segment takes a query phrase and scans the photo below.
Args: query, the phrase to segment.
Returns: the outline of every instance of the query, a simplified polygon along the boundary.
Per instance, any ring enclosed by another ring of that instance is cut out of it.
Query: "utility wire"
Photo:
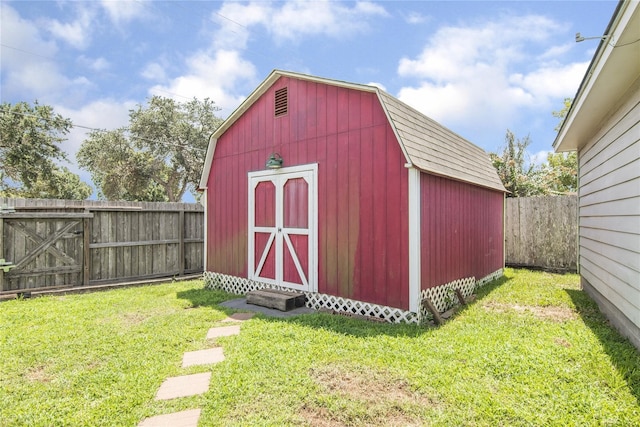
[[[622,44],[618,44],[612,47],[616,48],[626,46],[640,42],[640,39],[638,39],[636,40]]]
[[[0,46],[14,50],[31,55],[36,56],[50,60],[55,61],[55,58],[48,56],[43,55],[12,46],[2,43],[0,43]]]
[[[207,8],[203,8],[203,10],[209,13],[212,13],[232,23],[245,30],[249,30],[249,27],[214,10]],[[12,46],[0,42],[0,46],[15,50],[27,54],[43,58],[54,61],[57,59],[55,58],[43,55],[30,51]],[[273,55],[268,55],[260,51],[251,49],[245,47],[244,51],[269,59],[273,59]],[[193,99],[193,97],[189,97],[162,89],[156,88],[153,90],[186,99]],[[290,59],[295,58],[295,52],[287,48],[283,49],[289,54]],[[185,4],[181,2],[176,2],[173,4],[185,10]],[[222,109],[233,111],[237,106],[233,108],[226,108],[223,106],[217,105]],[[149,5],[157,10],[157,6],[150,2]],[[237,34],[236,32],[228,28],[225,30]],[[195,2],[192,4],[207,3],[205,2]]]
[[[150,139],[133,135],[129,135],[130,138],[162,145],[169,146],[173,146],[181,149],[198,151],[201,152],[206,152],[207,150],[201,148],[185,145]],[[51,121],[51,119],[46,118],[31,114],[5,110],[1,113],[9,113],[22,116],[35,118],[47,121]],[[109,132],[109,130],[96,128],[81,125],[73,124],[72,122],[71,127],[76,128],[80,128],[98,132]]]

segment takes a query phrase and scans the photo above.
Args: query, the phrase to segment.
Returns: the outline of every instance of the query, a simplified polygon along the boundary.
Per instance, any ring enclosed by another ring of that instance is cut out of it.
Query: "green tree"
[[[31,184],[29,188],[12,189],[5,192],[5,197],[38,198],[74,200],[85,200],[92,194],[93,190],[89,185],[81,181],[79,176],[63,166],[53,165],[48,176],[39,176],[37,180]]]
[[[573,100],[572,98],[565,98],[563,102],[563,107],[561,110],[557,111],[553,111],[552,114],[555,117],[560,119],[559,122],[554,129],[557,133],[559,131],[570,108],[572,104]]]
[[[0,195],[7,197],[27,197],[84,199],[92,193],[91,188],[65,167],[58,166],[57,162],[67,161],[67,157],[58,144],[66,140],[66,136],[73,125],[70,119],[55,114],[51,106],[41,105],[37,101],[32,105],[23,101],[15,104],[3,103],[0,112]]]
[[[531,142],[529,135],[519,140],[511,131],[507,129],[505,137],[505,145],[501,154],[489,153],[492,162],[497,171],[499,176],[505,187],[510,193],[507,194],[508,197],[524,197],[544,194],[544,190],[541,188],[540,179],[538,172],[533,165],[527,165],[526,157],[527,153],[527,148]]]
[[[547,160],[541,167],[539,173],[545,193],[554,194],[565,194],[577,192],[578,177],[577,179],[577,152],[573,151],[568,153],[548,153]]]
[[[578,167],[577,152],[573,151],[568,153],[550,153],[547,158],[547,162],[542,165],[542,175],[545,181],[545,187],[548,192],[556,194],[565,194],[577,191],[578,179]],[[573,102],[573,98],[565,98],[563,102],[563,108],[558,111],[553,111],[552,115],[560,119],[554,130],[558,133]]]
[[[505,146],[501,154],[489,153],[491,159],[505,187],[509,192],[508,197],[521,197],[550,194],[564,194],[576,192],[578,181],[578,164],[576,152],[564,153],[549,153],[545,163],[536,168],[533,164],[526,165],[527,146],[531,143],[529,136],[518,140],[511,131],[507,130],[505,141]],[[563,108],[558,111],[553,111],[551,115],[561,119],[554,130],[559,131],[570,108],[573,100],[566,97],[563,102]]]
[[[108,131],[93,131],[83,143],[77,155],[79,165],[90,172],[100,197],[112,200],[117,199],[147,201],[180,201],[187,190],[194,191],[199,181],[210,134],[223,122],[214,114],[219,110],[209,98],[202,101],[196,99],[183,103],[168,98],[152,96],[146,106],[138,105],[136,109],[129,111],[129,127]]]

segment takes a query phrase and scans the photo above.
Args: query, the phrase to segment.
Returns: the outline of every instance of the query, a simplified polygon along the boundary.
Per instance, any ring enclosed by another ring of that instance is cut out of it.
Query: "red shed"
[[[206,209],[205,278],[209,286],[243,294],[250,290],[267,287],[297,290],[307,294],[307,305],[385,318],[390,321],[418,321],[421,299],[428,295],[440,310],[445,310],[452,285],[469,294],[479,284],[503,274],[503,222],[504,188],[486,152],[378,88],[290,72],[275,70],[212,135],[200,184]]]

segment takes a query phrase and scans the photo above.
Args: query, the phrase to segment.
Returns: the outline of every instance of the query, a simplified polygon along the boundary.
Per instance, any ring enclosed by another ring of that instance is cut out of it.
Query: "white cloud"
[[[64,23],[54,19],[48,20],[45,27],[53,36],[64,41],[77,49],[84,50],[91,44],[91,34],[93,27],[94,17],[95,13],[91,10],[85,7],[78,7],[77,12],[78,16],[71,22]]]
[[[537,58],[540,60],[544,60],[550,58],[556,58],[560,57],[565,54],[571,50],[575,43],[567,43],[560,45],[556,46],[552,46],[541,55]]]
[[[147,66],[142,70],[141,75],[143,78],[154,81],[165,81],[167,77],[166,72],[164,66],[156,62],[145,65]]]
[[[262,28],[278,43],[297,41],[302,37],[320,35],[338,37],[366,30],[368,18],[376,16],[386,16],[386,10],[381,6],[371,2],[358,2],[349,6],[331,1],[310,1],[293,0],[281,3],[255,1],[247,3],[226,2],[216,11],[212,12],[211,19],[218,27],[212,34],[210,50],[202,50],[188,57],[184,74],[174,78],[168,83],[152,87],[150,93],[165,96],[194,97],[210,97],[223,110],[221,115],[227,115],[235,109],[257,82],[255,65],[242,57],[251,37],[256,35],[255,29]],[[156,64],[150,64],[141,72],[145,78],[152,79],[162,76],[164,69]]]
[[[163,96],[178,96],[182,99],[196,97],[200,99],[208,97],[223,109],[223,113],[228,114],[235,109],[244,97],[235,95],[239,84],[248,81],[254,84],[256,77],[256,69],[251,63],[241,58],[240,52],[229,50],[219,50],[214,53],[199,52],[190,57],[187,61],[187,69],[185,74],[174,79],[167,85],[156,85],[149,90],[150,94],[157,94]]]
[[[21,18],[19,14],[6,2],[0,2],[0,16],[2,43],[28,52],[37,56],[53,58],[57,52],[58,48],[54,42],[44,41],[40,35],[40,26],[30,21]],[[18,60],[13,57],[18,54],[8,57],[5,56],[11,54],[8,52],[3,52],[3,59],[0,63],[3,67],[7,64],[7,59]]]
[[[94,71],[99,72],[104,71],[110,68],[111,64],[104,57],[92,58],[83,55],[78,58],[78,62],[82,65]]]
[[[413,25],[420,24],[427,22],[429,18],[419,13],[414,11],[409,13],[404,16],[403,17],[405,21],[409,24]]]
[[[248,42],[250,34],[249,27],[259,24],[264,24],[269,22],[271,13],[271,9],[269,3],[255,3],[243,4],[232,2],[225,2],[220,9],[212,14],[212,20],[218,24],[220,28],[216,33],[214,39],[214,48],[221,49],[245,49]]]
[[[543,100],[550,98],[559,98],[573,95],[577,89],[576,77],[581,78],[586,72],[589,62],[577,62],[579,63],[561,64],[557,63],[539,68],[526,75],[516,74],[509,76],[509,81],[512,85],[517,86]]]
[[[586,63],[561,63],[567,46],[550,46],[550,36],[564,32],[563,26],[543,16],[529,15],[525,16],[504,16],[492,21],[466,26],[449,26],[440,28],[416,58],[403,57],[399,62],[398,73],[401,77],[418,80],[415,84],[403,87],[399,92],[399,98],[435,119],[451,126],[473,127],[477,129],[506,128],[527,109],[550,108],[555,99],[573,95],[586,68]],[[517,74],[513,71],[517,67],[527,72]]]
[[[146,2],[131,0],[121,0],[117,1],[113,0],[102,0],[101,5],[105,10],[114,24],[118,25],[129,22],[135,19],[141,18],[146,16],[147,10]]]
[[[381,83],[377,82],[370,82],[366,85],[378,87],[380,89],[384,91],[386,91],[387,90],[385,86]]]
[[[553,151],[542,150],[535,153],[529,155],[529,164],[537,166],[539,166],[546,162],[549,154],[553,153]]]
[[[88,128],[112,130],[128,125],[129,117],[129,110],[135,108],[136,103],[133,101],[117,102],[110,99],[100,99],[85,105],[78,109],[69,108],[63,105],[54,105],[54,111],[64,117],[69,118],[76,127],[72,128],[61,148],[68,156],[70,164],[64,164],[73,172],[79,174],[85,182],[91,183],[90,175],[85,171],[80,170],[77,165],[75,156],[83,141],[87,138],[90,131]]]
[[[559,31],[557,24],[546,18],[534,15],[522,17],[504,17],[501,21],[491,22],[473,26],[444,27],[438,30],[420,55],[415,59],[401,58],[398,71],[401,76],[414,76],[439,81],[463,78],[472,76],[477,66],[487,65],[500,72],[511,63],[521,61],[525,55],[523,46],[542,41],[547,37],[547,33]]]
[[[55,57],[58,52],[58,45],[53,41],[44,40],[40,32],[40,27],[33,22],[21,18],[17,12],[4,1],[0,5],[0,15],[2,46],[2,59],[0,63],[0,69],[2,73],[2,96],[9,98],[16,96],[21,96],[22,100],[29,101],[36,98],[42,101],[64,92],[71,82],[59,70],[55,63]]]
[[[322,1],[311,2],[298,0],[285,3],[282,8],[274,10],[268,28],[277,40],[295,41],[301,36],[322,34],[334,37],[343,36],[362,31],[367,29],[366,19],[373,16],[387,16],[384,7],[368,2],[359,2],[352,8],[346,7],[336,2]]]
[[[180,76],[171,79],[169,83],[156,85],[149,90],[151,94],[184,98],[197,97],[201,98],[208,97],[215,101],[217,105],[223,109],[222,114],[227,115],[236,108],[257,81],[255,65],[242,57],[254,27],[262,27],[278,42],[296,40],[305,35],[317,35],[340,36],[367,29],[366,18],[374,16],[385,16],[386,12],[382,6],[369,2],[358,2],[350,7],[331,1],[306,1],[294,0],[282,3],[274,2],[252,2],[248,3],[226,2],[216,11],[211,14],[211,18],[218,26],[211,39],[210,51],[202,50],[188,57],[185,72]],[[152,80],[159,80],[165,77],[165,68],[156,63],[150,63],[142,72],[143,77]]]
[[[225,2],[218,12],[213,14],[213,19],[221,25],[221,30],[216,41],[218,47],[227,47],[244,48],[249,38],[249,29],[253,26],[262,26],[271,34],[276,42],[298,42],[302,36],[317,35],[324,35],[334,37],[346,36],[355,33],[365,31],[368,27],[367,20],[372,17],[379,16],[387,16],[386,10],[380,5],[370,2],[358,2],[351,8],[334,1],[313,1],[293,0],[282,3],[274,2],[253,2],[246,4],[241,4],[233,2]]]

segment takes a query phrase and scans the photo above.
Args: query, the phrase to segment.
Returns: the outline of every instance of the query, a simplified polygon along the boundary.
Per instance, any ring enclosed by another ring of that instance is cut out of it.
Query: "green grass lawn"
[[[232,312],[216,305],[236,296],[204,289],[201,280],[85,294],[11,301],[0,304],[0,426],[132,426],[149,416],[202,407],[200,426],[259,425],[359,426],[414,425],[453,426],[640,425],[640,354],[607,324],[592,301],[579,288],[577,276],[507,269],[505,277],[479,290],[478,299],[440,328],[379,324],[325,314],[311,314],[284,320],[258,316],[243,323],[241,335],[216,340],[224,349],[226,360],[217,365],[180,368],[183,352],[213,347],[205,338],[207,330]],[[170,376],[211,371],[211,389],[203,395],[169,401],[153,401],[160,384]]]

